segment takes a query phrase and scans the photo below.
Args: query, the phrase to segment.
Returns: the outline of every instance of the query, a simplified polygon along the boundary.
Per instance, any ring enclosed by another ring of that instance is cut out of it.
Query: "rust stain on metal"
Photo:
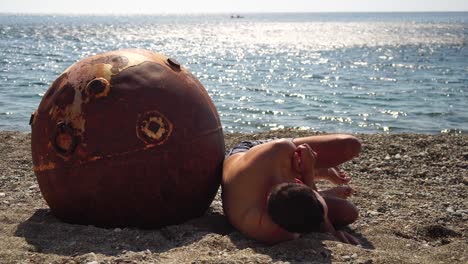
[[[36,172],[41,172],[55,169],[57,167],[56,163],[50,162],[49,163],[43,164],[42,164],[39,166],[33,166],[33,170]]]
[[[95,59],[91,61],[91,64],[106,64],[111,65],[111,67],[110,72],[113,74],[117,74],[129,64],[129,60],[126,56],[118,55],[109,55],[107,56],[102,56]]]

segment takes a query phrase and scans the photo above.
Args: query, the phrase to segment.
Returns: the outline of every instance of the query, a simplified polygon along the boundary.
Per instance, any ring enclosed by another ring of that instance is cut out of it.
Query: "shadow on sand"
[[[34,246],[35,251],[42,253],[51,253],[66,256],[75,256],[92,252],[110,256],[116,256],[120,254],[124,251],[133,251],[135,252],[149,250],[154,253],[159,253],[167,251],[173,248],[195,243],[208,233],[213,233],[225,235],[234,231],[223,215],[207,212],[204,216],[189,221],[179,225],[168,226],[160,229],[149,230],[134,228],[117,228],[109,229],[92,226],[71,224],[63,222],[53,216],[48,209],[38,209],[30,218],[19,225],[15,233],[16,236],[24,237],[29,244]]]
[[[204,216],[189,221],[179,225],[168,226],[160,229],[152,230],[147,230],[135,228],[111,229],[65,223],[54,217],[48,209],[39,209],[27,220],[20,224],[15,232],[15,236],[24,237],[29,244],[33,246],[35,251],[41,253],[73,257],[90,253],[102,254],[108,256],[117,256],[129,251],[135,252],[150,251],[154,253],[163,253],[175,248],[193,244],[201,243],[201,240],[210,239],[209,235],[220,238],[227,243],[208,248],[217,254],[221,250],[233,247],[237,250],[245,250],[270,256],[273,261],[295,262],[312,261],[318,263],[331,263],[331,251],[324,246],[322,240],[330,240],[328,235],[315,233],[304,235],[299,239],[270,246],[249,239],[238,232],[230,225],[224,215],[218,212],[213,212],[211,207]],[[368,248],[373,248],[368,240],[364,246]],[[211,238],[213,243],[219,243],[219,239]],[[365,241],[363,237],[357,235],[361,241]]]

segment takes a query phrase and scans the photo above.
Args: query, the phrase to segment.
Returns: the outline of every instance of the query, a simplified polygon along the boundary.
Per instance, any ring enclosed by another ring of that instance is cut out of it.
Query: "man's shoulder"
[[[289,140],[285,139],[279,139],[268,142],[264,144],[258,145],[246,152],[238,159],[238,162],[248,163],[252,161],[256,162],[259,160],[266,159],[269,161],[279,158],[280,160],[284,154],[288,156],[292,154],[295,149],[295,145]]]
[[[245,163],[242,158],[245,154],[247,152],[242,152],[244,153],[237,153],[230,156],[224,160],[223,167],[223,179],[226,175],[227,176],[231,177],[232,174],[237,174],[241,172],[243,167],[244,162]]]
[[[292,165],[290,164],[292,155],[295,150],[295,145],[289,140],[280,139],[256,146],[248,151],[241,153],[237,153],[229,157],[224,161],[223,172],[223,180],[231,180],[235,178],[242,177],[242,175],[249,175],[249,178],[253,177],[266,175],[269,177]]]

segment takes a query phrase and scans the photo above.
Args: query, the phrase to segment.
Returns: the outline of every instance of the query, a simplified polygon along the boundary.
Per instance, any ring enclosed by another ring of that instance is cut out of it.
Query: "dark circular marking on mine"
[[[156,122],[152,121],[150,121],[148,127],[148,129],[155,133],[157,133],[161,127],[161,125]]]
[[[88,83],[87,88],[86,88],[89,94],[92,95],[97,95],[103,93],[106,89],[106,88],[109,84],[107,80],[103,78],[96,78]]]
[[[73,153],[78,143],[78,140],[76,136],[75,137],[75,132],[73,128],[68,124],[63,121],[59,121],[56,125],[56,127],[53,140],[52,142],[55,149],[55,150],[61,154],[69,154]]]
[[[163,144],[170,136],[173,130],[173,126],[171,122],[162,114],[157,111],[152,111],[139,115],[137,122],[137,136],[143,141],[148,144]]]

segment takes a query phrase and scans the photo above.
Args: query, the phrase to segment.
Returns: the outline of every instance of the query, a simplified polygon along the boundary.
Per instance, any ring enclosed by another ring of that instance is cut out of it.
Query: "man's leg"
[[[358,156],[360,152],[361,148],[361,144],[359,140],[355,137],[350,135],[342,134],[338,134],[334,135],[323,135],[306,137],[298,138],[294,138],[293,143],[297,146],[305,143],[309,145],[317,154],[317,159],[316,166],[319,168],[329,168],[334,167],[353,158]]]

